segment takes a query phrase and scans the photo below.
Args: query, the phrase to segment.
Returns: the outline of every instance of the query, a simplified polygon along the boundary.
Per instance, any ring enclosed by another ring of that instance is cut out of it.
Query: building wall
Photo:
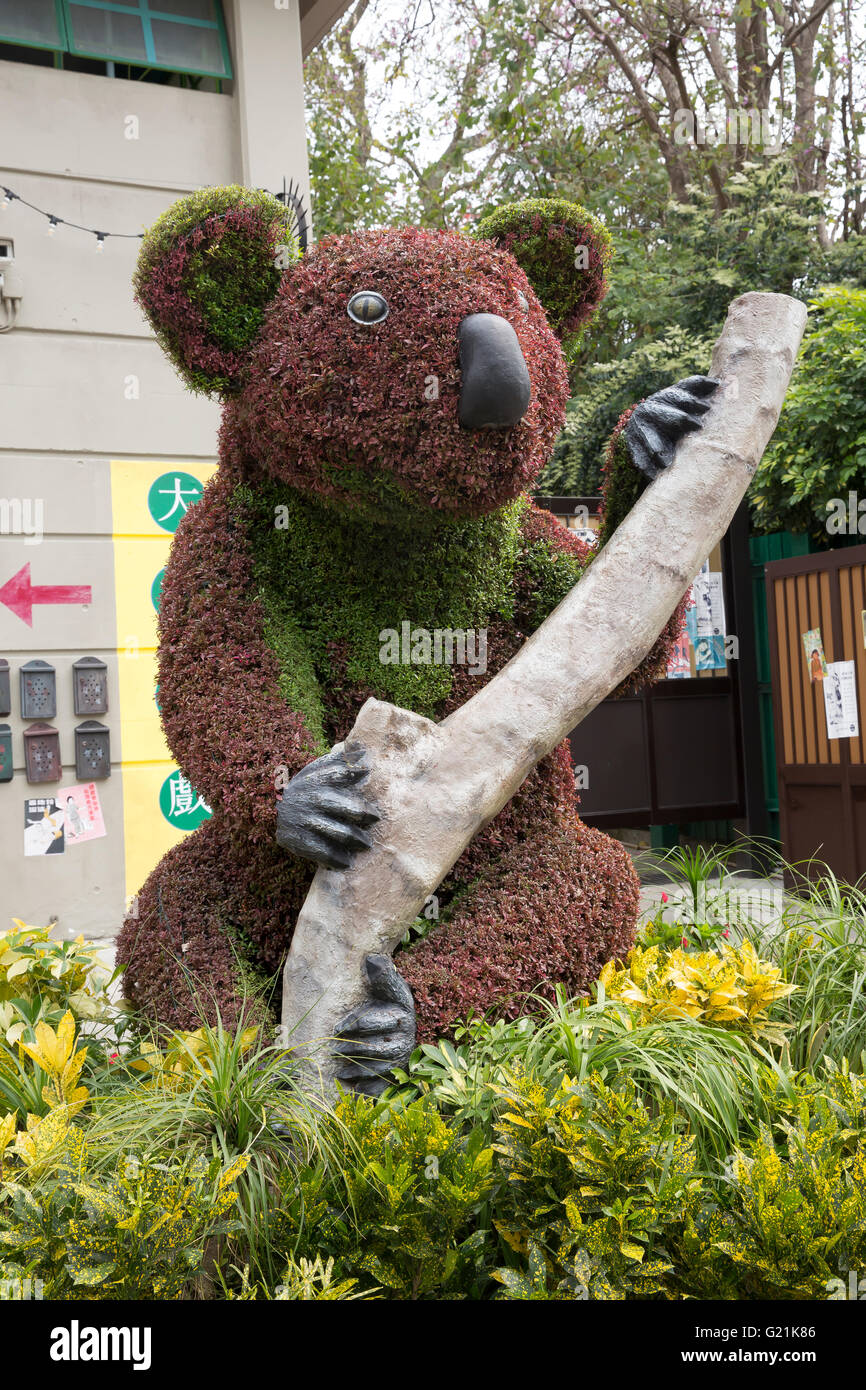
[[[60,225],[49,238],[45,220],[16,200],[0,215],[0,238],[12,239],[24,292],[17,324],[0,338],[0,499],[13,504],[0,511],[0,590],[27,565],[33,586],[90,586],[91,602],[37,603],[31,623],[0,601],[0,653],[11,665],[12,715],[0,717],[13,731],[14,776],[0,786],[0,931],[14,915],[40,924],[55,918],[59,935],[110,936],[119,928],[125,905],[161,852],[184,832],[159,810],[157,793],[174,767],[159,730],[154,698],[155,611],[150,592],[172,536],[146,504],[154,480],[182,473],[203,482],[214,468],[219,406],[187,392],[157,347],[132,299],[131,278],[139,241],[109,237],[101,254],[92,236]],[[278,190],[284,178],[298,181],[310,207],[303,116],[301,37],[297,0],[279,8],[256,0],[224,0],[235,77],[222,95],[88,75],[0,61],[0,128],[4,133],[0,184],[60,217],[111,233],[143,230],[180,194],[206,184],[242,182]],[[107,834],[45,855],[24,855],[24,802],[75,783],[71,665],[80,656],[99,656],[109,667],[109,712],[98,719],[110,728],[112,774],[97,785]],[[57,783],[29,786],[24,769],[24,728],[18,697],[18,667],[36,656],[55,665],[63,778]],[[44,537],[15,533],[17,499],[32,527],[41,502]]]

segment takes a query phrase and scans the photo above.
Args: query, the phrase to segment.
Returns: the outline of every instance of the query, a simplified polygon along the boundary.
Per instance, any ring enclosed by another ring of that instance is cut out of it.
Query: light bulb
[[[59,221],[56,217],[50,215],[47,233],[47,237],[53,237],[54,233]]]
[[[101,233],[96,233],[97,239],[96,249],[97,253],[102,253],[104,249],[105,234]]]

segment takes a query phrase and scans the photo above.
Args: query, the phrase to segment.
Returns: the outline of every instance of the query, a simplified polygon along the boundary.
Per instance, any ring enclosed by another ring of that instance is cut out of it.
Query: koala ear
[[[528,199],[500,207],[481,219],[474,232],[477,237],[488,239],[510,252],[522,267],[545,310],[551,327],[559,337],[574,333],[584,326],[600,304],[608,289],[607,272],[612,254],[611,238],[603,224],[580,206],[563,199]]]
[[[260,328],[266,307],[276,293],[284,270],[300,256],[296,211],[264,192],[235,186],[201,189],[178,200],[146,231],[133,278],[136,299],[153,328],[158,342],[193,391],[224,396],[240,387],[249,349]]]

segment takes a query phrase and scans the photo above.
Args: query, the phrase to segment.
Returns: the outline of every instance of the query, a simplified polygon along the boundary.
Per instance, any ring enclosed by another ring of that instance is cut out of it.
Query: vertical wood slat
[[[795,763],[804,764],[807,760],[807,751],[805,735],[805,708],[803,696],[802,662],[792,660],[792,654],[801,640],[796,579],[792,577],[786,583],[787,635],[787,641],[789,656],[789,671],[794,731]]]
[[[801,635],[815,625],[811,620],[809,610],[807,576],[797,576],[796,583],[798,621],[798,643],[799,647],[797,668],[800,678],[803,701],[804,728],[806,744],[806,762],[810,765],[817,763],[817,725],[814,687],[805,657],[805,651]]]
[[[851,641],[850,654],[847,658],[855,661],[856,682],[858,697],[858,708],[862,708],[862,695],[866,694],[866,647],[861,614],[866,606],[864,595],[864,577],[865,573],[863,565],[853,565],[842,570],[840,577],[846,580],[850,602],[850,623]],[[866,730],[861,719],[858,740],[849,740],[851,751],[851,761],[862,765],[866,760]]]
[[[787,593],[786,580],[780,579],[773,583],[777,643],[780,667],[779,692],[782,720],[782,729],[785,765],[795,762],[795,753],[791,692],[792,684],[789,673],[786,606],[787,602]]]
[[[846,567],[841,567],[838,572],[837,581],[840,605],[842,634],[842,661],[855,660],[853,640],[850,583],[849,578],[850,572]],[[859,737],[846,739],[848,745],[849,757],[852,762],[859,762]]]
[[[830,763],[829,741],[827,735],[823,696],[823,686],[821,682],[812,683],[810,674],[810,682],[814,721],[816,729],[817,751],[817,762],[825,765]],[[806,577],[809,596],[809,629],[820,628],[822,633],[826,625],[822,612],[820,589],[817,574],[811,574]],[[804,648],[803,659],[808,663],[808,658]]]
[[[821,595],[822,635],[826,659],[828,663],[841,659],[836,653],[836,648],[832,617],[831,575],[828,570],[819,571],[819,579]],[[841,761],[841,739],[828,739],[831,765],[839,765]],[[836,575],[834,571],[832,582],[836,583]]]

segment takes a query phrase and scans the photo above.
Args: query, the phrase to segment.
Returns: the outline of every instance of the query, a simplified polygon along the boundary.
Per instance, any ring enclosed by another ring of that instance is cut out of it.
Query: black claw
[[[364,1094],[377,1095],[386,1087],[388,1074],[396,1067],[407,1063],[415,1044],[415,1020],[414,1001],[409,987],[399,974],[389,955],[370,954],[365,959],[363,968],[368,988],[368,999],[345,1018],[339,1027],[332,1050],[338,1059],[336,1078]]]
[[[355,741],[347,749],[339,748],[307,765],[290,782],[283,792],[277,807],[277,841],[284,848],[327,868],[342,870],[349,867],[355,853],[371,848],[372,839],[363,827],[372,825],[380,819],[380,813],[365,796],[360,785],[369,775],[364,747]]]
[[[710,398],[720,383],[714,379],[702,376],[695,376],[683,380],[654,394],[636,407],[626,426],[625,437],[635,466],[651,480],[655,478],[673,462],[676,446],[685,435],[700,428],[703,417],[710,408]]]

